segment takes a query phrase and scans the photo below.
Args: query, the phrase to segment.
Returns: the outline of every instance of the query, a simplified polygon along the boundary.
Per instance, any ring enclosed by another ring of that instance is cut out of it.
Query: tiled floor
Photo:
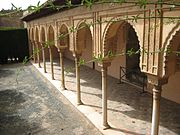
[[[112,128],[110,130],[120,134],[121,133],[132,135],[146,135],[150,134],[151,126],[151,117],[152,99],[152,95],[147,93],[141,94],[141,90],[131,85],[123,83],[124,84],[118,84],[118,80],[112,77],[108,76],[108,120]],[[102,112],[101,107],[101,73],[88,67],[82,66],[81,69],[81,82],[82,100],[84,104],[83,106],[87,106],[93,108],[94,111],[101,115]],[[164,99],[162,99],[161,102],[160,130],[159,135],[178,135],[180,132],[180,104],[175,103]],[[67,91],[72,91],[75,95],[76,91],[75,75],[74,66],[74,62],[65,58],[65,65],[66,69],[71,69],[69,73],[67,73],[65,78]],[[57,80],[61,80],[60,75],[61,74],[59,64],[58,62],[54,62],[55,76],[56,81],[60,84],[61,83]],[[50,64],[51,63],[47,62],[47,72],[49,72],[45,74],[50,74]]]

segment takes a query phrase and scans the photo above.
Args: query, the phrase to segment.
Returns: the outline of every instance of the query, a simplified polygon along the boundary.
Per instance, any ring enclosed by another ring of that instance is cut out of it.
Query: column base
[[[67,90],[67,88],[62,86],[61,85],[61,90]]]
[[[81,101],[80,101],[76,104],[79,105],[77,106],[82,105],[85,104]]]
[[[105,130],[112,128],[111,127],[108,123],[104,125],[102,125],[102,129]]]

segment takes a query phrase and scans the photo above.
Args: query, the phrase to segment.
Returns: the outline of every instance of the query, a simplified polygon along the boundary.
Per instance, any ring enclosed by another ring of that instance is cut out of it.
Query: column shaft
[[[61,71],[61,86],[63,90],[67,89],[65,88],[65,84],[64,71],[64,65],[63,52],[61,50],[59,53],[60,57],[60,61]]]
[[[39,52],[40,54],[39,42],[36,42],[36,44],[37,52],[36,50],[38,62],[38,67],[41,68],[40,61],[40,56]]]
[[[54,75],[53,62],[52,49],[49,47],[50,60],[51,70],[51,77],[53,81],[54,79]]]
[[[104,129],[106,129],[110,127],[107,121],[108,117],[107,119],[107,66],[102,65],[101,71],[102,75],[102,109],[103,121],[103,125]]]
[[[36,51],[35,42],[32,42],[33,48],[33,58],[35,64],[36,62]]]
[[[42,53],[43,61],[44,73],[47,73],[46,68],[46,61],[45,52],[45,48],[42,43]]]
[[[80,71],[79,60],[79,56],[75,56],[75,61],[76,75],[76,82],[77,96],[77,104],[80,105],[82,104],[81,98],[80,85]]]
[[[154,86],[153,91],[153,103],[152,118],[152,122],[151,135],[158,135],[159,129],[159,125],[160,111],[160,105],[161,91],[162,90],[161,86]]]

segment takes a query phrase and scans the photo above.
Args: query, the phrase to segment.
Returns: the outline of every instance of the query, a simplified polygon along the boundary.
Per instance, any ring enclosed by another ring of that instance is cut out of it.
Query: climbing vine
[[[47,48],[53,45],[54,45],[54,43],[63,39],[70,34],[75,32],[86,27],[90,28],[91,27],[97,24],[108,23],[106,22],[116,23],[120,21],[131,21],[137,23],[138,23],[138,20],[147,19],[159,18],[163,18],[164,20],[163,24],[168,25],[172,23],[180,23],[180,16],[172,17],[166,16],[162,16],[161,14],[163,7],[164,9],[163,5],[165,5],[165,8],[171,11],[175,10],[175,8],[180,7],[180,2],[176,2],[175,0],[167,1],[159,0],[155,1],[143,0],[135,0],[137,1],[131,0],[81,0],[80,4],[74,4],[73,0],[66,0],[63,5],[56,5],[54,4],[54,0],[48,0],[47,2],[41,5],[39,1],[36,6],[29,6],[28,8],[24,10],[23,11],[21,7],[18,7],[13,4],[12,5],[12,9],[15,9],[11,12],[7,13],[0,12],[0,17],[6,16],[10,16],[17,13],[27,11],[25,12],[32,13],[37,13],[41,11],[43,7],[44,8],[56,10],[58,11],[64,8],[72,8],[82,6],[84,6],[90,9],[92,8],[94,4],[100,4],[105,3],[109,4],[113,6],[117,4],[121,5],[124,4],[129,4],[140,7],[142,11],[146,11],[148,9],[146,9],[148,5],[158,5],[150,12],[150,16],[144,17],[140,16],[140,14],[134,15],[133,16],[125,15],[115,19],[111,20],[97,20],[97,21],[93,23],[89,23],[85,22],[86,25],[79,27],[78,28],[73,26],[69,28],[69,33],[64,34],[60,33],[58,36],[56,42],[55,40],[51,41],[47,41],[43,44],[43,48]],[[165,53],[167,54],[174,53],[178,56],[180,55],[180,51],[173,51],[168,48],[167,50],[161,49],[150,52],[143,48],[138,49],[140,50],[135,50],[132,48],[128,50],[120,52],[121,53],[114,53],[110,50],[107,54],[108,55],[104,56],[100,54],[89,61],[85,61],[82,57],[79,61],[79,66],[84,65],[87,63],[94,62],[101,62],[105,59],[107,58],[111,58],[123,55],[126,55],[131,56],[144,53],[144,54],[148,54],[152,55],[156,53]],[[33,50],[33,54],[32,56],[24,58],[23,64],[27,64],[26,63],[33,58],[33,55],[36,55],[42,51],[41,49],[36,48]],[[73,69],[69,68],[65,70],[68,72]],[[154,16],[154,12],[156,12],[157,10],[157,16]],[[155,28],[151,28],[152,31]],[[157,25],[156,27],[161,27]]]

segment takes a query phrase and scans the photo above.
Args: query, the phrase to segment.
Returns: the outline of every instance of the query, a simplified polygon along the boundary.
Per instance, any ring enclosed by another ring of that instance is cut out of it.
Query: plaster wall
[[[170,76],[168,83],[169,84],[164,85],[162,89],[163,89],[162,94],[162,96],[168,99],[178,103],[180,104],[180,72],[176,72],[174,75]]]
[[[73,53],[67,49],[66,49],[64,53],[64,57],[68,58],[69,59],[74,61]]]
[[[92,57],[93,53],[92,55],[92,41],[90,33],[87,33],[86,39],[85,42],[85,49],[82,54],[81,58],[85,60],[85,62],[87,62],[85,65],[91,68],[93,68],[93,65],[91,61],[89,64],[89,60],[90,62],[93,58]]]
[[[121,56],[116,56],[111,63],[111,65],[108,69],[108,75],[109,75],[118,79],[119,79],[120,70],[120,66],[122,67],[126,67],[126,55],[119,55]],[[126,37],[123,35],[123,27],[120,27],[120,29],[118,35],[117,46],[117,50],[116,54],[122,54],[122,51],[125,50],[126,50],[126,43],[124,38]]]

